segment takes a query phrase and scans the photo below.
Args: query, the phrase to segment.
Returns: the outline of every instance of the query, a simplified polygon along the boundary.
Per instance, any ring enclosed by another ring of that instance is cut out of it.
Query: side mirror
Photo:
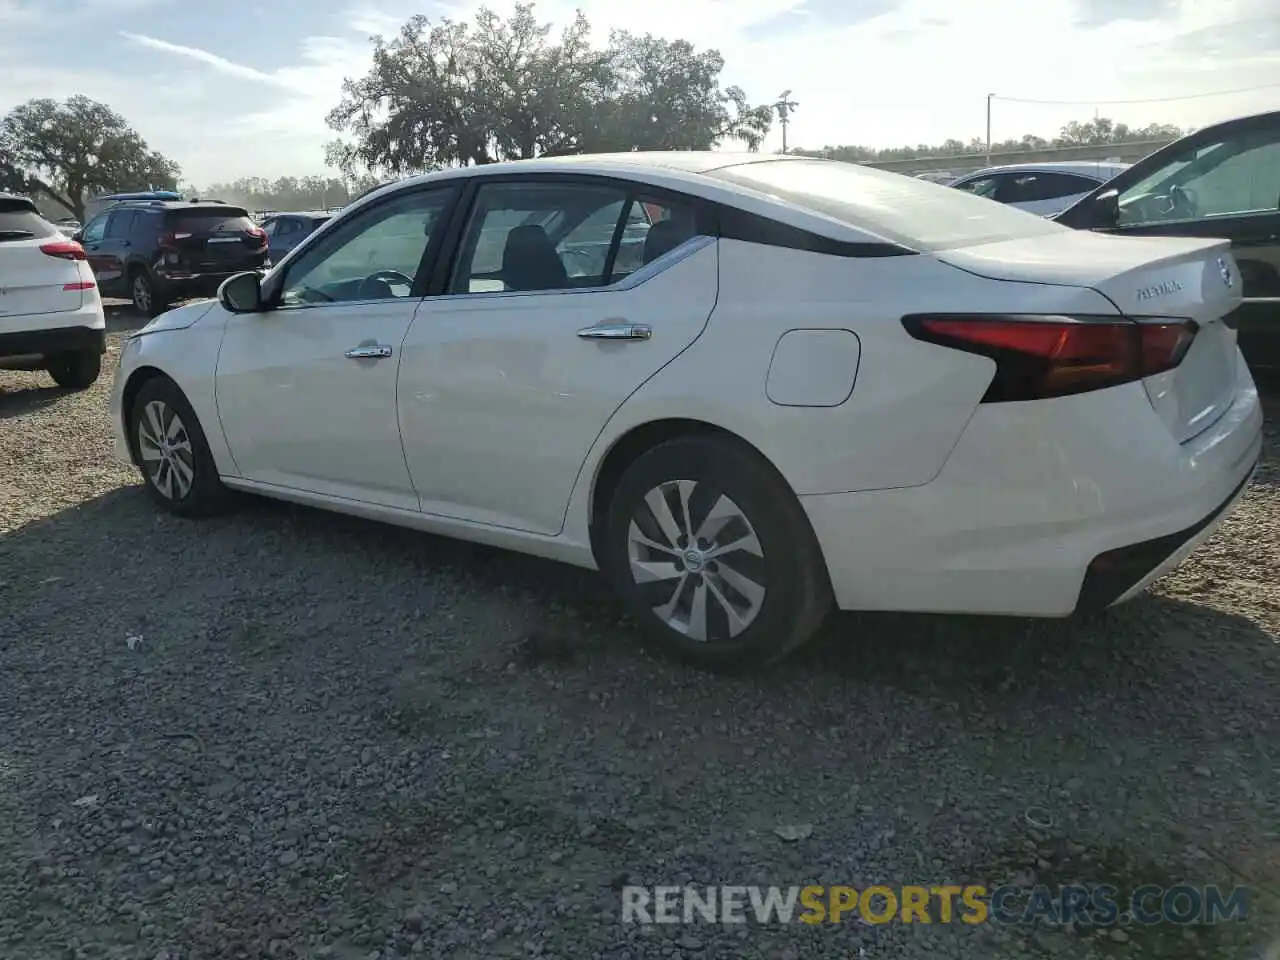
[[[1096,227],[1103,228],[1110,228],[1118,225],[1120,212],[1119,203],[1119,190],[1114,189],[1105,191],[1094,198],[1091,213]]]
[[[260,274],[254,270],[233,275],[223,282],[218,289],[218,300],[228,312],[239,314],[261,312],[263,304]]]
[[[83,230],[78,230],[71,234],[70,240],[80,243],[83,243],[84,239],[84,235]]]

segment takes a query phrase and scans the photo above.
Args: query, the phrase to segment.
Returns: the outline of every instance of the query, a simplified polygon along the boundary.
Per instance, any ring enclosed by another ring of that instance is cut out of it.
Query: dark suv
[[[73,236],[83,245],[103,296],[129,297],[137,309],[151,318],[164,312],[173,301],[190,297],[213,296],[222,281],[235,273],[264,268],[268,259],[268,237],[251,219],[246,209],[214,201],[151,201],[121,201],[96,216]]]

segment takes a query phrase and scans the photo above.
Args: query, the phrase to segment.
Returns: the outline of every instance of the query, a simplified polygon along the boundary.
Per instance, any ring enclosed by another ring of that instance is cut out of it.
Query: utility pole
[[[992,162],[992,105],[993,99],[996,95],[993,93],[988,93],[986,99],[986,165],[990,166]]]
[[[787,130],[791,113],[799,104],[795,101],[789,100],[792,90],[787,90],[782,93],[777,101],[772,105],[778,113],[782,130],[782,153],[786,154],[788,149],[787,144]]]

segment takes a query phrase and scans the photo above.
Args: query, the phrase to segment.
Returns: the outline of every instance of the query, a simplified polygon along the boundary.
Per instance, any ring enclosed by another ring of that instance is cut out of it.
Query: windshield
[[[926,252],[1054,233],[1069,229],[1046,219],[960,190],[856,164],[822,160],[781,160],[742,164],[709,172],[709,176],[754,189],[917,251]]]

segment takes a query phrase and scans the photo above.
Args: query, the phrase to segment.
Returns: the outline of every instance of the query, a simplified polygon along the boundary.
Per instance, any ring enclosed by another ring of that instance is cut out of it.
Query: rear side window
[[[0,198],[0,243],[51,237],[58,235],[58,230],[36,212],[28,202],[19,200],[9,200]]]
[[[165,221],[166,229],[175,233],[204,234],[238,232],[246,232],[256,228],[247,212],[236,208],[227,209],[202,209],[175,211],[167,214]]]
[[[133,211],[120,211],[109,214],[106,225],[105,235],[106,239],[115,239],[126,238],[131,234],[134,223],[139,215]]]
[[[778,160],[742,164],[711,171],[706,175],[758,191],[919,252],[925,252],[1050,234],[1071,229],[1051,220],[959,190],[857,164],[818,160]]]

